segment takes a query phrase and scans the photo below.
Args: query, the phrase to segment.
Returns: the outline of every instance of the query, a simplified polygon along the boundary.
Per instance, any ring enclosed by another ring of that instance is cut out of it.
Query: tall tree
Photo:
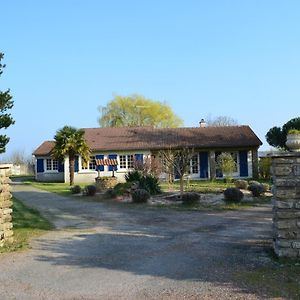
[[[287,150],[286,143],[287,134],[290,129],[296,129],[300,130],[300,117],[297,117],[290,120],[281,127],[273,127],[267,132],[266,137],[267,142],[272,146],[277,148],[279,149],[283,149]]]
[[[0,129],[7,129],[10,125],[14,124],[14,119],[10,116],[12,115],[6,112],[13,107],[13,103],[11,94],[10,96],[10,90],[9,89],[5,91],[0,91]],[[5,135],[0,135],[0,153],[1,153],[5,152],[7,143],[9,142],[9,138]],[[0,76],[1,76],[3,72],[3,68],[5,68],[5,64],[2,64],[1,61],[3,59],[4,55],[3,53],[0,53]]]
[[[217,117],[213,117],[215,118],[208,117],[206,121],[206,124],[209,126],[219,127],[224,126],[233,126],[238,125],[238,121],[232,118],[233,117],[225,116],[219,116]]]
[[[61,129],[59,129],[54,137],[55,141],[55,146],[53,150],[53,155],[56,159],[64,161],[66,155],[69,159],[69,167],[70,181],[70,185],[73,185],[74,181],[75,161],[76,155],[80,155],[85,163],[89,162],[90,150],[88,146],[84,137],[84,130],[75,128],[70,126],[65,126]]]
[[[106,107],[100,107],[99,109],[102,115],[99,119],[99,123],[101,127],[120,127],[131,126],[129,127],[138,126],[151,126],[164,128],[169,127],[178,127],[183,124],[182,120],[174,113],[169,105],[134,94],[130,96],[116,96],[108,103]]]

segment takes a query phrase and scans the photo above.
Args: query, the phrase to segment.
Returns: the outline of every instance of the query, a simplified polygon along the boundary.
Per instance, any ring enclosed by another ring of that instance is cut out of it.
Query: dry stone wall
[[[13,236],[12,211],[12,196],[10,192],[9,178],[8,178],[4,176],[0,176],[0,247],[2,247],[5,243],[9,242],[10,244],[13,240]]]
[[[284,154],[279,154],[272,157],[272,169],[274,188],[274,206],[273,210],[274,240],[274,250],[278,257],[300,257],[300,153],[286,153]]]

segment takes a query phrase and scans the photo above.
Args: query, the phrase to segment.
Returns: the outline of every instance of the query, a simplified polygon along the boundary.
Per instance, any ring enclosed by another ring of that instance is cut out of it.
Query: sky
[[[0,91],[10,88],[15,105],[11,111],[16,123],[6,130],[1,130],[0,134],[7,134],[11,140],[3,157],[8,157],[18,150],[29,155],[45,140],[53,139],[56,131],[67,124],[78,128],[98,127],[99,106],[104,106],[116,95],[140,94],[152,99],[168,103],[176,114],[184,120],[184,126],[196,127],[202,118],[225,115],[233,118],[243,125],[249,125],[263,142],[262,150],[271,149],[263,137],[272,126],[281,126],[289,120],[300,115],[300,1],[258,0],[245,1],[221,0],[169,0],[125,0],[54,0],[48,1],[0,0],[1,19],[0,32],[0,52],[4,53],[5,70],[0,79]]]

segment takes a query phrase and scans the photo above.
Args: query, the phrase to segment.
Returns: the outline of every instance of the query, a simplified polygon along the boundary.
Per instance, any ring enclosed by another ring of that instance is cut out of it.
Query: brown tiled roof
[[[33,153],[33,155],[39,156],[44,155],[49,155],[51,152],[55,144],[55,142],[53,141],[46,141],[42,143]]]
[[[226,148],[249,147],[259,147],[262,143],[249,126],[227,126],[223,127],[169,128],[137,127],[107,128],[85,128],[85,138],[92,151],[107,151],[130,150],[154,150],[185,147],[198,148]],[[42,144],[33,154],[36,155],[45,155],[50,153],[54,143],[49,141]]]

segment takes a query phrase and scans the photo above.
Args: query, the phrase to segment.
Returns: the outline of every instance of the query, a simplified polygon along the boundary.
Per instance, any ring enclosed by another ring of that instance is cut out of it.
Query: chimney
[[[204,119],[200,119],[202,120],[199,122],[200,127],[202,128],[206,127],[206,123]]]

